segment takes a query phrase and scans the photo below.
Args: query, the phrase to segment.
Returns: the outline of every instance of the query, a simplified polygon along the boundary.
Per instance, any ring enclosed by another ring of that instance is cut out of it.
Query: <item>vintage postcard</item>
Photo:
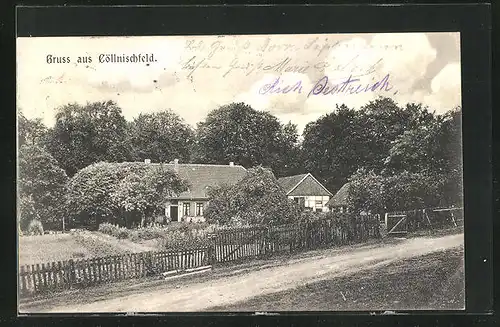
[[[20,313],[369,311],[384,310],[464,310],[464,264],[460,33],[387,33],[383,34],[235,35],[124,37],[21,37],[17,38],[18,224],[18,285]]]

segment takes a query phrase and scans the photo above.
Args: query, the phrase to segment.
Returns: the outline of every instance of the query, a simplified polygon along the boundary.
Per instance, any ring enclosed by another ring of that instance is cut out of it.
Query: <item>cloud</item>
[[[428,66],[436,59],[437,51],[431,45],[426,35],[418,33],[401,33],[396,34],[379,34],[374,37],[371,44],[381,51],[385,46],[400,45],[400,50],[390,49],[382,54],[383,62],[381,69],[382,74],[389,73],[403,93],[409,91],[415,81],[425,76]]]
[[[461,68],[459,63],[450,63],[443,68],[432,80],[431,85],[432,93],[424,97],[424,102],[429,104],[430,108],[435,110],[439,113],[443,113],[457,106],[461,105]]]
[[[325,75],[329,77],[329,85],[333,86],[340,81],[345,81],[349,76],[358,79],[357,83],[370,86],[379,81],[389,74],[388,80],[391,88],[389,92],[381,91],[379,87],[375,92],[361,92],[357,94],[351,94],[347,92],[326,95],[321,94],[307,98],[305,106],[307,112],[331,112],[339,105],[344,104],[352,108],[357,109],[379,96],[389,96],[402,105],[411,102],[422,102],[427,105],[436,107],[438,111],[445,111],[459,103],[460,90],[454,82],[450,84],[447,79],[451,79],[460,83],[460,72],[458,63],[442,70],[432,81],[432,93],[422,90],[414,89],[414,82],[427,78],[427,69],[436,59],[437,51],[430,43],[426,35],[421,33],[375,34],[371,40],[360,37],[355,37],[349,40],[345,40],[330,51],[326,59]]]
[[[430,76],[428,66],[435,61],[437,50],[432,47],[425,33],[395,33],[397,34],[290,35],[226,36],[166,37],[18,38],[17,55],[18,103],[27,117],[42,117],[49,127],[54,122],[54,108],[72,102],[84,103],[88,101],[115,100],[129,121],[142,112],[152,112],[169,108],[176,112],[193,126],[205,117],[209,111],[234,101],[247,103],[256,109],[269,111],[285,122],[289,120],[301,126],[344,103],[351,107],[358,108],[384,93],[376,92],[365,92],[354,95],[345,94],[306,96],[320,77],[327,75],[332,85],[346,79],[350,75],[357,76],[364,85],[380,80],[389,72],[391,85],[399,92],[387,94],[399,102],[423,102],[442,110],[460,104],[460,68],[458,62],[449,67],[437,66]],[[157,61],[153,64],[103,64],[98,62],[99,54],[128,54],[137,53],[153,53]],[[301,82],[302,92],[258,94],[261,87],[278,79],[282,85]],[[46,64],[47,54],[55,56],[93,56],[92,64]],[[247,65],[264,61],[264,66],[277,67],[289,58],[288,67],[310,66],[307,72],[280,72],[275,69],[246,69]],[[204,58],[210,58],[205,64],[213,68],[200,67],[189,77],[190,70],[182,66],[193,56],[198,64]],[[413,88],[418,80],[427,80],[432,92]],[[248,42],[252,48],[232,50]],[[229,74],[224,75],[230,64],[234,66]],[[52,78],[52,82],[41,82],[48,77]],[[195,48],[186,49],[190,41]],[[205,46],[196,48],[201,41]],[[441,53],[441,61],[447,62]],[[62,83],[53,82],[60,78]]]

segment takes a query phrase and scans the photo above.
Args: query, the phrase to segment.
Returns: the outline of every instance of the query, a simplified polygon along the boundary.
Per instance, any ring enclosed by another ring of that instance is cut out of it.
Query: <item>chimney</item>
[[[145,158],[144,163],[149,164],[151,163],[151,159],[146,159]]]
[[[234,166],[234,162],[230,162],[229,165],[230,166]]]

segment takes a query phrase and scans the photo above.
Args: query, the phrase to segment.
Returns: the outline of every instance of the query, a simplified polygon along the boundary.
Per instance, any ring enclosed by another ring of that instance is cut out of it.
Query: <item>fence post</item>
[[[210,265],[214,266],[216,262],[216,236],[215,234],[210,236],[211,239],[209,244],[207,253],[208,265]]]
[[[76,281],[76,274],[74,260],[72,259],[70,259],[69,262],[70,276],[69,280],[69,284],[70,288],[74,288],[73,287]]]

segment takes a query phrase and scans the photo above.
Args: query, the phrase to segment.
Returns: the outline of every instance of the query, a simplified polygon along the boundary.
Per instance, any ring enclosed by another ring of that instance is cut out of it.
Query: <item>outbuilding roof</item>
[[[327,190],[312,174],[308,173],[306,174],[302,174],[278,178],[278,182],[285,191],[287,195],[298,196],[308,196],[312,195],[323,196],[330,196],[333,194]]]
[[[350,183],[347,183],[342,186],[334,196],[328,201],[327,206],[330,207],[347,206],[348,204],[348,199]]]

